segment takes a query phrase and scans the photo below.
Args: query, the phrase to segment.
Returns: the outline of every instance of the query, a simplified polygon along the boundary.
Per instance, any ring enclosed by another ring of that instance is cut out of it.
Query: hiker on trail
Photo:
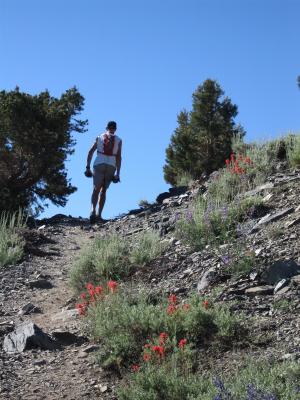
[[[111,121],[107,123],[106,132],[98,136],[88,153],[85,175],[89,177],[93,177],[93,191],[91,199],[92,207],[90,218],[90,223],[95,223],[97,220],[103,223],[102,213],[106,198],[106,192],[111,182],[115,183],[120,182],[121,154],[122,140],[115,133],[117,129],[117,125],[115,121]],[[93,155],[96,150],[98,152],[93,165],[93,174],[91,171],[90,166]],[[98,213],[96,213],[96,209],[99,198],[99,206]]]

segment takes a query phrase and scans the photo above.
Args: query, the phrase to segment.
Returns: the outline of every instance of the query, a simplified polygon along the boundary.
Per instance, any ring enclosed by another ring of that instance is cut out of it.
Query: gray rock
[[[37,347],[42,349],[53,350],[57,348],[57,344],[35,324],[29,321],[21,324],[15,328],[15,330],[6,336],[5,335],[3,346],[4,351],[8,353],[19,353]]]
[[[294,212],[294,209],[295,208],[291,207],[282,210],[274,214],[268,214],[259,220],[259,221],[252,229],[250,233],[254,233],[258,231],[261,227],[270,223],[275,222],[286,216]]]
[[[273,294],[273,286],[265,285],[267,286],[260,286],[249,288],[245,290],[245,294],[249,295],[250,296],[267,295]]]
[[[37,307],[31,303],[28,303],[25,305],[19,310],[18,315],[28,315],[34,313],[40,313],[41,311],[42,310],[38,307]]]
[[[200,292],[208,287],[215,279],[217,275],[216,271],[214,267],[213,267],[205,271],[197,285],[197,291]]]
[[[287,279],[291,278],[296,275],[300,274],[300,267],[295,261],[291,260],[279,260],[281,261],[277,261],[268,268],[262,275],[262,279],[267,283],[273,285],[277,284],[277,283],[283,279]]]
[[[26,284],[31,288],[44,289],[49,289],[53,288],[53,287],[52,283],[45,279],[38,279],[36,280],[30,281]]]
[[[283,288],[288,285],[289,281],[288,279],[283,279],[279,281],[276,285],[274,289],[274,294],[275,294],[281,290]]]

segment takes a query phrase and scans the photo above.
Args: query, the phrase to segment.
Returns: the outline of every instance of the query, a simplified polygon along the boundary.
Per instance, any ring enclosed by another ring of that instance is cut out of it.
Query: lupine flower
[[[228,265],[230,262],[230,257],[227,255],[225,255],[221,257],[222,262],[226,265]]]
[[[193,213],[190,211],[189,210],[186,214],[186,220],[188,221],[192,221],[193,219]]]
[[[264,392],[256,388],[253,384],[249,384],[247,387],[247,396],[246,400],[277,400],[277,397],[273,394]]]
[[[109,281],[108,281],[107,285],[111,292],[112,293],[114,293],[116,290],[118,285],[116,281],[111,280]]]
[[[131,368],[132,372],[136,372],[135,373],[139,371],[140,369],[140,365],[136,364],[132,365]]]
[[[187,342],[187,339],[181,339],[179,342],[178,347],[182,349],[184,348]]]
[[[219,393],[215,396],[213,400],[233,400],[231,393],[225,388],[224,384],[219,378],[215,378],[213,382],[216,387],[219,391]]]

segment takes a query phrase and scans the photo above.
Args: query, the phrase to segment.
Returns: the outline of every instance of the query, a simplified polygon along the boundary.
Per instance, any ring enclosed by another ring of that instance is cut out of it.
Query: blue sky
[[[207,78],[216,79],[226,93],[239,108],[237,120],[247,131],[247,141],[275,137],[290,131],[299,132],[300,92],[295,81],[300,73],[300,2],[296,0],[87,0],[0,0],[0,90],[13,90],[17,84],[21,90],[33,94],[48,89],[52,95],[59,96],[67,89],[75,85],[85,98],[85,108],[82,117],[89,120],[88,133],[77,136],[76,152],[67,163],[68,175],[78,191],[70,197],[66,208],[50,206],[43,215],[50,216],[59,213],[88,216],[90,208],[91,181],[83,176],[88,150],[98,134],[102,133],[108,120],[117,120],[118,134],[123,140],[123,164],[121,172],[121,183],[110,187],[103,216],[109,218],[137,207],[140,199],[153,201],[158,194],[169,187],[163,180],[162,168],[165,160],[165,150],[176,125],[177,114],[183,109],[191,110],[192,92]]]

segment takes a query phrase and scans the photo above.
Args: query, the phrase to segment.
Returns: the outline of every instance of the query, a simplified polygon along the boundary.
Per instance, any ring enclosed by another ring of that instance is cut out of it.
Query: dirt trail
[[[8,323],[14,322],[14,326],[23,321],[31,321],[37,324],[45,333],[62,332],[67,332],[76,336],[64,335],[71,344],[65,346],[60,350],[51,351],[34,349],[15,355],[6,354],[0,348],[0,399],[29,400],[47,399],[51,400],[62,399],[111,399],[113,386],[110,381],[95,361],[92,344],[86,337],[82,337],[82,322],[74,309],[76,299],[72,297],[72,292],[68,286],[68,274],[73,261],[82,247],[94,236],[93,232],[83,229],[79,226],[58,226],[52,227],[45,227],[41,232],[53,242],[38,247],[49,255],[42,257],[34,257],[25,261],[19,266],[10,268],[5,271],[2,281],[4,295],[0,299],[0,327],[9,327]],[[31,303],[41,309],[41,313],[19,316],[18,312],[26,303]],[[46,280],[52,287],[47,289],[35,288],[30,290],[28,282],[35,282],[42,279]]]

